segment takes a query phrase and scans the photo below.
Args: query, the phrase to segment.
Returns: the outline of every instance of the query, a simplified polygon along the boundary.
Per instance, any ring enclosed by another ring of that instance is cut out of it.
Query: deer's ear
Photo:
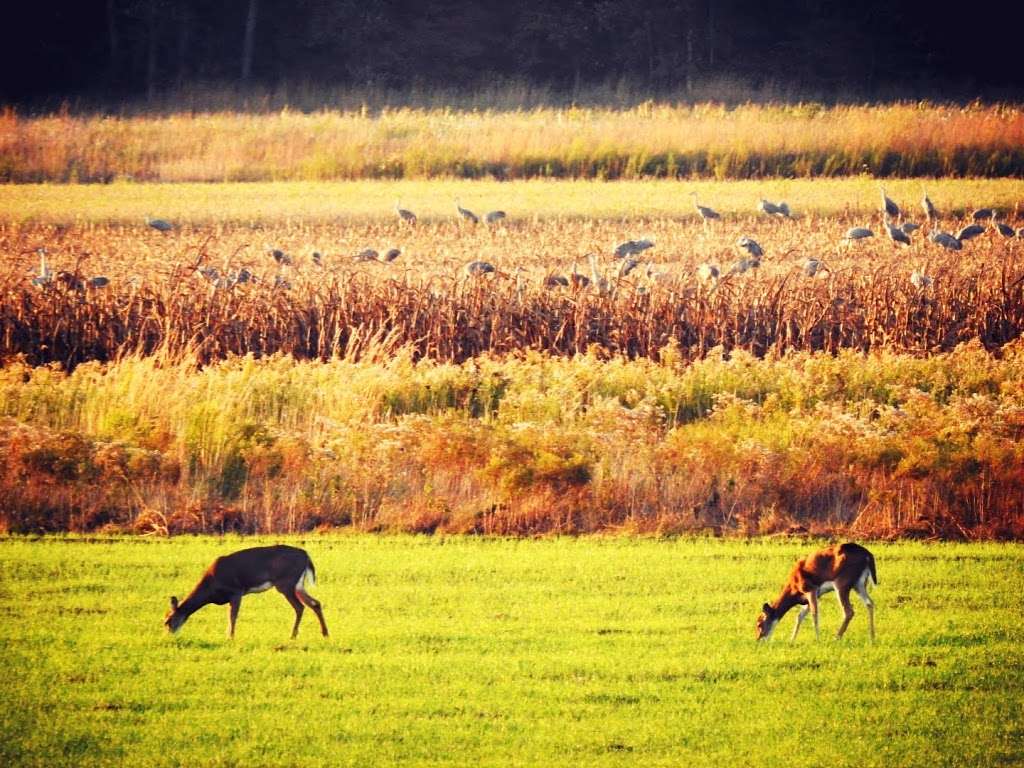
[[[177,610],[179,605],[178,600],[176,596],[171,596],[170,599],[170,603],[173,610]]]
[[[771,606],[767,603],[764,603],[762,607],[763,612],[767,615],[771,615],[772,610]]]

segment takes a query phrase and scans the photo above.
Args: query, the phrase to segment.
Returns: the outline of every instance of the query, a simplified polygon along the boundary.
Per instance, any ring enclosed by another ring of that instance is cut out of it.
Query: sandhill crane
[[[416,215],[411,211],[401,207],[400,200],[396,200],[395,205],[395,210],[401,221],[410,224],[414,224],[418,221]]]
[[[921,290],[931,285],[933,281],[932,278],[919,269],[915,269],[910,276],[910,281],[913,286],[919,290]]]
[[[570,283],[574,289],[580,289],[589,286],[591,280],[585,275],[578,272],[577,263],[574,261],[572,265],[572,270],[568,278]]]
[[[695,207],[699,215],[705,224],[712,220],[716,220],[721,218],[720,214],[708,207],[700,205],[698,201],[697,191],[692,191],[689,193],[693,196]]]
[[[39,247],[36,252],[40,258],[40,264],[38,274],[32,279],[31,284],[36,287],[42,288],[50,284],[53,278],[53,274],[48,266],[46,258],[47,253],[45,248]]]
[[[621,262],[618,274],[619,277],[626,277],[638,266],[639,262],[631,258],[626,258]]]
[[[899,206],[887,196],[883,187],[879,184],[882,200],[882,210],[885,214],[894,219],[898,219],[900,217],[901,213]]]
[[[293,264],[290,256],[279,249],[269,249],[269,253],[278,264],[284,266]]]
[[[777,203],[773,203],[765,199],[761,199],[758,206],[759,210],[767,215],[787,218],[791,218],[791,212],[787,203],[783,201]]]
[[[760,267],[761,262],[759,257],[742,257],[732,265],[727,273],[728,275],[735,274],[745,274],[748,270],[757,269]]]
[[[848,230],[845,236],[844,240],[848,242],[874,237],[874,232],[868,228],[864,227],[853,227]]]
[[[984,233],[985,231],[985,227],[978,224],[972,224],[964,227],[958,232],[956,236],[958,240],[963,241],[972,239]]]
[[[479,224],[479,217],[471,211],[462,207],[461,208],[460,199],[456,197],[455,204],[456,208],[459,215],[463,220],[468,221],[474,224]]]
[[[622,258],[639,254],[655,245],[652,240],[646,239],[640,240],[629,240],[620,244],[614,249],[614,258]]]
[[[900,227],[901,230],[908,235],[909,235],[921,228],[921,225],[910,221],[905,221]]]
[[[109,285],[110,281],[106,276],[94,276],[88,280],[87,286],[96,289],[105,287]]]
[[[506,219],[506,213],[501,210],[494,210],[485,214],[485,221],[489,224],[494,224],[502,221]]]
[[[697,277],[702,283],[709,284],[717,284],[720,274],[719,268],[716,265],[705,262],[697,266],[696,273]]]
[[[591,285],[596,288],[601,295],[608,295],[610,288],[609,281],[604,277],[600,275],[597,264],[597,255],[589,252],[586,256],[588,260],[591,272]]]
[[[974,222],[992,219],[995,213],[992,208],[980,208],[972,212],[971,217]]]
[[[828,267],[819,259],[812,257],[808,257],[801,266],[802,270],[807,277],[815,277],[819,272],[830,271]]]
[[[220,273],[214,266],[201,266],[196,268],[196,274],[201,277],[212,283],[217,284],[220,278]]]
[[[559,287],[568,287],[570,282],[569,279],[561,275],[549,275],[544,278],[543,285],[550,288]]]
[[[174,226],[166,220],[162,219],[155,219],[147,216],[145,219],[145,223],[152,228],[162,232],[168,232],[173,230]]]
[[[377,261],[379,257],[378,253],[375,249],[367,248],[357,254],[353,257],[355,261],[364,262]]]
[[[465,274],[470,277],[478,277],[490,273],[495,273],[496,271],[495,267],[491,264],[487,262],[478,260],[474,260],[466,264],[464,268]]]
[[[388,263],[395,261],[401,254],[401,250],[397,248],[389,248],[381,257],[381,261]]]
[[[747,253],[752,257],[759,260],[764,254],[763,250],[757,242],[746,236],[741,236],[736,243],[737,247]]]
[[[949,250],[953,250],[958,251],[962,249],[962,244],[959,239],[945,232],[932,232],[929,237],[935,243]]]
[[[1003,236],[1007,238],[1013,238],[1019,233],[1008,225],[1002,222],[993,222],[992,227]]]
[[[311,258],[314,263],[319,266],[322,266],[322,255],[318,251],[314,251],[311,255]]]
[[[922,199],[921,204],[927,219],[930,223],[939,218],[939,214],[929,197],[927,195],[923,188],[922,189],[923,196]]]
[[[895,245],[902,245],[907,246],[911,245],[911,241],[909,235],[900,228],[892,225],[887,220],[884,223],[885,228],[890,239]]]

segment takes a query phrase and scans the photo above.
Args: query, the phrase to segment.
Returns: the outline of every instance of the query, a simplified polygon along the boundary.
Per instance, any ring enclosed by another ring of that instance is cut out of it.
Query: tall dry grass
[[[791,354],[762,361],[741,352],[688,364],[670,347],[655,361],[582,355],[564,359],[531,352],[501,360],[483,356],[459,365],[414,360],[407,350],[372,361],[298,362],[291,358],[236,358],[203,367],[194,359],[127,358],[113,365],[85,364],[72,373],[11,363],[0,370],[0,523],[6,531],[97,530],[164,534],[197,531],[291,532],[331,526],[364,530],[528,535],[596,532],[753,534],[797,531],[864,536],[905,535],[952,538],[1018,537],[1024,534],[1024,352],[1018,341],[994,357],[973,343],[927,359],[888,353]]]
[[[934,176],[1019,176],[1024,174],[1024,113],[1018,105],[958,106],[923,103],[827,107],[819,104],[726,106],[719,103],[676,105],[647,102],[622,110],[574,107],[500,111],[488,109],[463,111],[446,108],[296,112],[286,108],[272,114],[196,113],[125,117],[81,117],[66,113],[25,118],[9,107],[0,116],[0,180],[11,182],[106,182],[123,178],[168,181],[231,181],[457,177],[515,179],[539,177],[621,179],[675,177],[693,178],[828,177],[867,173],[883,177]]]

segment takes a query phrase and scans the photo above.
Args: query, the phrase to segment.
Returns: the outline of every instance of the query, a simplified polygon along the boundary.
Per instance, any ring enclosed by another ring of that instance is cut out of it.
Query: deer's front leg
[[[791,637],[791,642],[795,641],[801,625],[809,610],[809,605],[804,605],[800,607],[796,620],[796,622]]]
[[[817,589],[812,589],[810,592],[806,593],[810,610],[812,614],[813,622],[816,638],[816,640],[820,640],[818,598]]]
[[[242,597],[242,595],[238,594],[229,600],[229,620],[228,635],[229,639],[233,639],[235,631],[235,625]]]

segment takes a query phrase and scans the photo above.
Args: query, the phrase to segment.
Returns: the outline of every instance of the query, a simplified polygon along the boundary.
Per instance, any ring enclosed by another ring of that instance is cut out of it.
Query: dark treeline
[[[8,10],[9,29],[0,56],[0,99],[43,108],[52,100],[70,97],[148,98],[203,82],[268,88],[286,84],[394,89],[470,89],[506,81],[530,83],[571,95],[596,84],[628,82],[640,90],[684,93],[694,82],[729,76],[752,89],[778,82],[810,94],[863,97],[924,96],[1015,98],[1021,92],[1022,70],[1016,58],[1024,17],[1023,3],[1006,4],[1005,9],[980,8],[978,17],[951,18],[922,0],[789,0],[686,0],[641,3],[634,0],[575,0],[555,3],[538,0],[161,0],[37,0]]]

